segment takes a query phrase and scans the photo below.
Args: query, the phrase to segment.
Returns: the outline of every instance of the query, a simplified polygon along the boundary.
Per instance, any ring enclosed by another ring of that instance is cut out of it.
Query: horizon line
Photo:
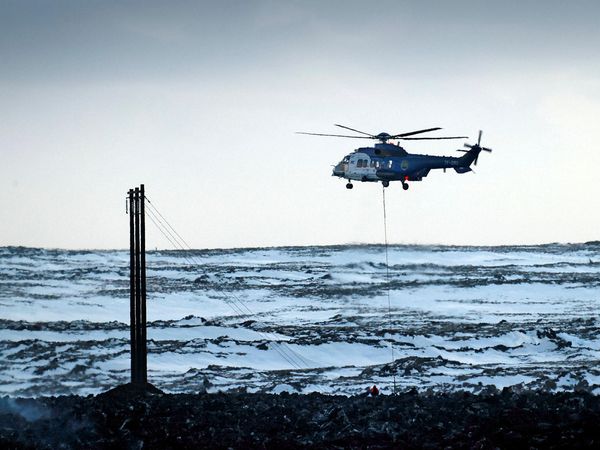
[[[354,247],[384,247],[386,243],[382,243],[348,242],[350,243],[327,244],[287,245],[256,246],[240,247],[213,247],[181,249],[175,248],[146,248],[146,253],[155,252],[178,252],[201,251],[235,251],[244,250],[248,251],[270,249],[311,248]],[[511,244],[454,244],[432,243],[388,243],[388,247],[438,247],[455,248],[459,247],[476,248],[531,247],[540,247],[556,245],[568,246],[587,245],[596,245],[600,244],[600,240],[593,240],[582,242],[551,242],[520,244],[515,243]],[[93,252],[122,251],[129,251],[129,248],[95,248],[91,247],[87,248],[44,247],[19,245],[1,245],[0,250],[9,249],[20,249],[54,251]]]

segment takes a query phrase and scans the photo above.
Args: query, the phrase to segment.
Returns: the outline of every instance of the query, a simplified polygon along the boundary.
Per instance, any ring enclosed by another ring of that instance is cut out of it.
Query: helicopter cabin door
[[[350,176],[352,179],[364,181],[371,180],[376,180],[377,178],[375,174],[376,170],[374,162],[369,156],[363,153],[356,153],[351,156],[350,161]]]

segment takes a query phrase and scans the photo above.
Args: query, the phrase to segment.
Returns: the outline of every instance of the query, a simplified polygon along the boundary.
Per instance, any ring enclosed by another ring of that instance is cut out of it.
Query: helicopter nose
[[[332,176],[343,177],[344,177],[345,173],[345,172],[341,166],[340,164],[339,164],[335,166],[332,172]]]

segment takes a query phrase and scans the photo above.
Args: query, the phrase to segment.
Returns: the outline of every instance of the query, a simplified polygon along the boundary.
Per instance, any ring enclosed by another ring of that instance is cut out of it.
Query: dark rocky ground
[[[164,394],[151,386],[144,393],[126,385],[97,396],[68,396],[31,399],[0,398],[0,448],[157,448],[345,448],[600,448],[600,398],[587,392],[551,393],[512,390],[494,391],[474,395],[467,393],[421,393],[411,391],[392,396],[379,396],[374,398],[331,396],[318,394],[302,395],[234,394]]]

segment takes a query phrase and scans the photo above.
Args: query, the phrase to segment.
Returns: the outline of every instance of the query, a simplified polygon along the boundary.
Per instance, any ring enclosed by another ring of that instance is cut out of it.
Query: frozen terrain
[[[223,391],[245,389],[251,392],[313,392],[355,394],[374,382],[390,393],[395,379],[397,389],[469,390],[477,393],[491,385],[499,388],[516,385],[553,391],[584,389],[600,394],[600,342],[598,329],[600,266],[600,244],[497,247],[390,246],[388,284],[383,246],[307,247],[148,253],[148,381],[169,392]],[[0,249],[0,395],[25,396],[97,393],[129,380],[129,255],[127,251],[72,251],[6,247]]]

